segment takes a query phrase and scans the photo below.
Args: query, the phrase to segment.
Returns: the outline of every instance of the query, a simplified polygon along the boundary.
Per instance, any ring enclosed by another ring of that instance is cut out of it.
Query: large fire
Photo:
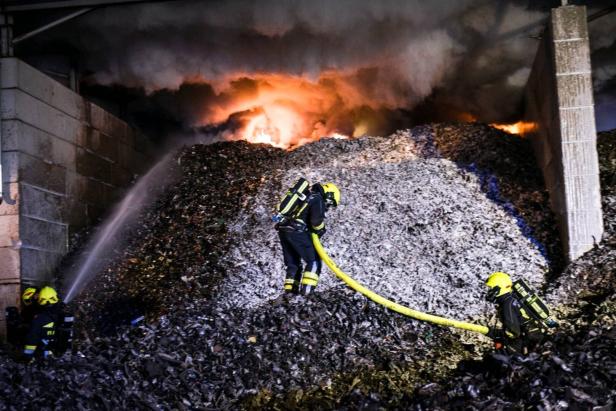
[[[213,85],[215,98],[203,107],[197,125],[224,125],[224,139],[240,139],[255,143],[262,143],[285,149],[291,149],[324,137],[348,138],[388,131],[388,120],[384,111],[404,106],[403,102],[389,96],[380,95],[379,88],[371,77],[374,73],[362,74],[333,71],[323,72],[317,79],[285,74],[235,74]],[[537,127],[533,123],[521,121],[513,124],[491,124],[496,128],[512,134],[523,135],[533,131]],[[466,113],[459,113],[455,116],[459,121],[474,122],[478,118]]]
[[[382,107],[382,102],[375,104],[365,95],[361,93],[351,79],[344,77],[341,73],[323,73],[316,81],[304,77],[278,74],[261,74],[248,77],[236,76],[219,86],[216,91],[218,97],[214,104],[208,106],[198,122],[202,125],[215,124],[228,124],[228,129],[223,136],[228,139],[241,139],[254,143],[263,143],[286,149],[293,148],[324,137],[343,138],[358,137],[376,131],[380,121],[378,108]]]
[[[523,136],[526,134],[531,133],[536,130],[537,125],[532,122],[521,121],[511,124],[491,124],[491,126],[498,129],[506,132],[512,134]]]

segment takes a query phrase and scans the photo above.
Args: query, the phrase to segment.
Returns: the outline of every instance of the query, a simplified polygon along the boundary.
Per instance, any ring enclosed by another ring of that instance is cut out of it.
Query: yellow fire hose
[[[403,315],[419,320],[429,322],[443,326],[453,327],[476,332],[484,335],[488,333],[488,327],[476,324],[459,321],[441,317],[435,315],[424,313],[396,303],[379,295],[365,287],[343,272],[334,262],[329,256],[321,244],[317,235],[313,233],[312,238],[313,243],[318,254],[328,267],[333,271],[335,275],[353,289],[375,302]]]

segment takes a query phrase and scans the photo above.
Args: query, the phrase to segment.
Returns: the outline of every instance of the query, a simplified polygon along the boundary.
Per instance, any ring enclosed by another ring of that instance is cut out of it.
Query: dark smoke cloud
[[[261,74],[292,74],[317,82],[334,69],[361,98],[356,108],[419,110],[429,114],[443,109],[445,119],[466,111],[487,122],[513,120],[519,111],[522,94],[538,44],[532,36],[540,34],[550,6],[557,6],[559,2],[452,0],[427,1],[411,0],[313,0],[307,1],[250,0],[212,1],[181,1],[98,10],[81,20],[76,46],[86,53],[93,82],[143,88],[161,101],[183,122],[198,123],[212,107],[226,104],[239,94],[250,92],[251,83]],[[605,17],[610,23],[590,26],[594,51],[609,50],[595,76],[595,86],[602,91],[616,75],[614,56],[614,18]]]

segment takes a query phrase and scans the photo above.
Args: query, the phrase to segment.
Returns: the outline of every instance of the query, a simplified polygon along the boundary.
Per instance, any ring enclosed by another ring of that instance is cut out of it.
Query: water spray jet
[[[65,303],[69,303],[80,293],[88,282],[92,280],[101,269],[106,257],[117,247],[121,244],[122,239],[126,238],[126,234],[133,226],[138,216],[169,183],[172,177],[169,172],[169,163],[173,154],[167,154],[144,175],[135,184],[128,192],[88,243],[84,251],[79,257],[72,273],[68,275],[68,280],[64,287],[66,291]]]

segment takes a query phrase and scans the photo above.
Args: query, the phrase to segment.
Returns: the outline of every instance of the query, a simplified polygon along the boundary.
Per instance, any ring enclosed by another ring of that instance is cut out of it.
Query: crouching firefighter
[[[56,341],[58,326],[63,323],[64,319],[63,304],[61,303],[57,293],[52,287],[44,286],[38,293],[37,301],[38,305],[38,309],[36,314],[33,319],[25,338],[23,357],[24,361],[31,361],[36,358],[46,358],[52,354]]]
[[[509,275],[502,272],[495,272],[489,276],[485,284],[489,289],[486,299],[497,305],[498,316],[503,328],[490,328],[488,336],[493,339],[495,348],[509,354],[525,355],[543,341],[548,328],[556,327],[557,323],[550,317],[549,309],[530,287],[521,279],[513,283]]]
[[[317,183],[309,187],[309,182],[301,177],[298,182],[289,190],[278,206],[277,213],[272,219],[277,222],[276,227],[282,247],[286,272],[284,287],[285,292],[308,295],[317,287],[322,264],[311,240],[311,233],[316,233],[320,238],[325,232],[325,213],[331,207],[337,207],[340,201],[340,190],[332,183],[321,184]],[[305,264],[302,268],[302,259]]]

